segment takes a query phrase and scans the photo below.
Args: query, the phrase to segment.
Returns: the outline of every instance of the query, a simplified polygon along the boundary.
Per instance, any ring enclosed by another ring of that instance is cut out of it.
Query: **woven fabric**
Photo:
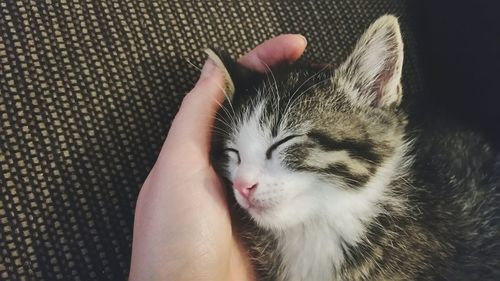
[[[340,62],[348,53],[363,30],[380,15],[390,12],[401,17],[406,46],[406,57],[404,79],[405,87],[418,90],[421,83],[417,69],[415,48],[403,1],[370,0],[358,1],[184,1],[54,1],[4,0],[0,4],[0,280],[126,280],[129,268],[135,200],[141,185],[153,164],[173,118],[184,95],[194,84],[205,56],[202,51],[206,47],[225,49],[237,57],[266,39],[282,33],[303,33],[310,42],[305,58],[313,63]]]

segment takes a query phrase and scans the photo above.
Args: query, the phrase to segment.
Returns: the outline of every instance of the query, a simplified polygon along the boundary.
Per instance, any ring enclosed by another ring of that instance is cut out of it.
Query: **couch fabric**
[[[137,194],[155,159],[184,94],[194,85],[205,56],[202,50],[207,47],[223,48],[237,57],[266,39],[282,33],[302,33],[310,42],[304,59],[318,63],[331,62],[336,65],[347,55],[358,37],[367,26],[380,15],[391,13],[400,17],[406,46],[404,87],[418,94],[422,87],[415,47],[405,1],[374,0],[282,1],[103,1],[7,0],[0,2],[0,280],[126,280],[128,272],[131,248],[134,207]]]

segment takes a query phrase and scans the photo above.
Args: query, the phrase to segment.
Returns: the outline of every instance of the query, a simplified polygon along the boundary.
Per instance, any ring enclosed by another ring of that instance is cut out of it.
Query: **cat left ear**
[[[252,79],[258,75],[255,72],[245,67],[233,59],[227,52],[221,51],[215,51],[210,49],[206,49],[205,51],[210,59],[212,59],[219,69],[223,72],[224,76],[224,89],[226,94],[226,98],[233,99],[235,91],[240,88],[244,88],[247,84],[251,83]]]
[[[359,102],[377,107],[387,107],[396,106],[400,104],[402,98],[401,79],[403,59],[403,44],[400,30],[397,18],[390,15],[386,15],[381,17],[372,24],[362,36],[357,43],[353,52],[343,64],[338,69],[335,76],[335,80],[339,86],[346,88],[346,92],[355,102]]]

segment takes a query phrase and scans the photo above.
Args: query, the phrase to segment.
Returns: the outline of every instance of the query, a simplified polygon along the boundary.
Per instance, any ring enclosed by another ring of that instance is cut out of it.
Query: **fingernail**
[[[296,34],[301,37],[304,42],[305,45],[307,45],[307,41],[306,37],[300,34]]]
[[[201,80],[205,79],[213,74],[214,70],[216,69],[216,65],[212,59],[208,58],[203,67],[201,71],[201,74],[199,80]]]

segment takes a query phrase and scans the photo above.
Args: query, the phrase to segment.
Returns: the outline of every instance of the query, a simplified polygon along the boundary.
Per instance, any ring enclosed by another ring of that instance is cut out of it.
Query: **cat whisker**
[[[219,121],[229,128],[235,127],[233,126],[235,125],[231,123],[231,122],[224,118],[224,116],[220,114],[221,113],[217,110],[215,110],[211,112],[213,114],[207,115],[207,118],[212,118]],[[222,105],[217,101],[216,101],[220,106],[220,107],[224,109],[224,106]],[[233,119],[230,120],[233,121]]]
[[[201,68],[197,66],[193,63],[187,58],[185,56],[184,60],[185,58],[186,62],[199,71],[203,70]]]
[[[285,108],[284,112],[288,112],[287,111],[290,105],[290,102],[293,101],[295,96],[305,84],[327,69],[329,65],[325,65],[324,67],[319,70],[319,71],[312,75],[301,84],[294,92],[289,99]]]
[[[232,133],[228,131],[223,128],[215,126],[216,125],[212,124],[211,123],[210,128],[213,131],[211,132],[216,132],[221,133],[226,136],[230,136],[231,134]],[[224,120],[217,117],[214,117],[214,119],[219,121],[229,128],[231,128],[231,126],[225,121]],[[207,118],[212,117],[207,115]]]
[[[279,110],[279,102],[280,98],[277,81],[274,74],[272,70],[266,62],[261,61],[266,67],[271,75],[271,76],[273,79],[275,92],[277,104],[277,106],[276,110]],[[269,88],[273,88],[272,86]]]
[[[223,93],[231,108],[232,113],[232,115],[228,112],[227,109],[225,109],[221,103],[217,101],[217,104],[221,107],[222,107],[224,111],[226,111],[226,114],[231,118],[233,114],[234,115],[236,115],[234,109],[233,104],[232,106],[231,100],[228,95],[226,91],[225,87],[223,87],[218,83],[216,83],[216,85]],[[199,71],[203,70],[202,69],[191,62],[188,58],[184,58],[188,64],[189,64]]]
[[[212,132],[213,134],[217,134],[225,137],[229,137],[230,135],[231,134],[225,131],[218,130],[218,128],[214,127],[211,128],[213,129]]]
[[[304,91],[297,96],[297,97],[287,109],[288,110],[294,106],[299,102],[301,97],[315,87],[328,80],[330,78],[326,78],[326,79],[321,80],[316,83],[312,85]]]
[[[230,118],[232,118],[233,114],[235,116],[236,114],[230,98],[226,91],[225,87],[221,86],[219,83],[215,83],[215,84],[223,93],[225,97],[225,100],[227,100],[231,108],[232,114],[232,115],[227,111],[220,102],[216,101],[219,106],[223,108],[223,109]],[[192,66],[198,70],[201,71],[202,69],[191,62],[190,63],[189,59],[185,58],[186,61]]]
[[[231,128],[231,127],[224,119],[216,117],[215,120],[217,120],[225,125],[226,127]]]
[[[236,121],[235,118],[236,115],[234,110],[232,107],[232,106],[230,103],[232,110],[232,115],[226,107],[214,98],[214,100],[226,114],[226,116],[230,119],[229,121],[231,122],[228,122],[234,125],[238,123]],[[224,120],[227,121],[229,120]],[[222,116],[221,117],[222,119]]]

